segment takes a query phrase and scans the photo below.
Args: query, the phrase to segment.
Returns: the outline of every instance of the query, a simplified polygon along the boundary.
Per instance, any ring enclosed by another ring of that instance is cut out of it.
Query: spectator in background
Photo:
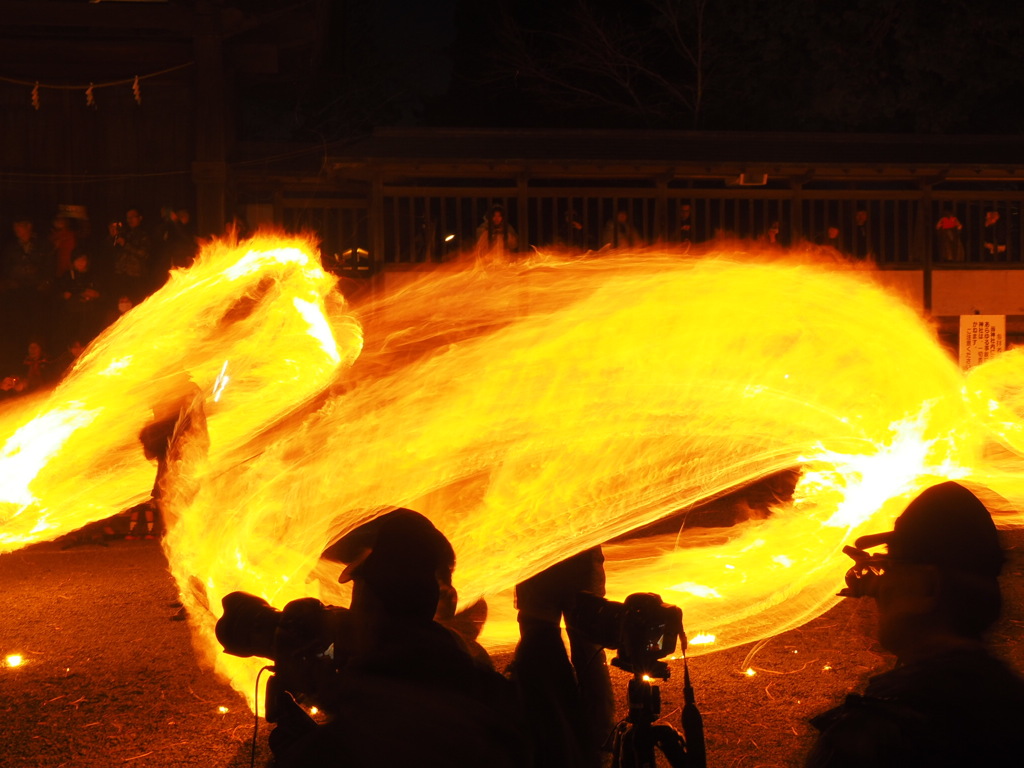
[[[14,238],[5,245],[0,263],[0,277],[3,289],[37,289],[52,278],[53,271],[46,253],[35,230],[33,222],[26,216],[19,215],[14,218],[12,225]]]
[[[415,224],[415,233],[413,239],[413,250],[414,260],[420,262],[431,262],[437,260],[439,251],[436,222],[427,210],[420,210],[416,217]],[[350,268],[356,268],[356,264],[352,264]]]
[[[71,262],[78,250],[79,242],[78,224],[72,217],[60,215],[53,219],[53,225],[50,231],[50,243],[53,248],[55,276],[67,271],[71,266]]]
[[[126,213],[126,226],[114,237],[114,256],[113,273],[119,294],[130,296],[134,302],[140,301],[149,294],[152,264],[152,243],[149,235],[143,224],[143,217],[137,208],[131,208]]]
[[[769,225],[767,229],[756,239],[761,243],[773,249],[781,247],[781,228],[779,220],[774,220]]]
[[[859,259],[874,259],[877,254],[873,242],[868,213],[866,209],[857,209],[854,216],[852,255]]]
[[[10,375],[6,375],[0,381],[0,401],[12,399],[24,393],[27,385],[25,380],[21,377]]]
[[[172,269],[180,269],[190,267],[195,257],[195,240],[181,222],[179,211],[166,206],[161,211],[161,222],[158,235],[160,256],[160,273],[156,282],[161,284],[165,281],[167,273]]]
[[[687,246],[687,247],[697,242],[695,224],[692,215],[692,207],[690,203],[685,202],[680,204],[679,209],[678,221],[673,241]]]
[[[38,340],[32,340],[28,345],[26,357],[23,362],[25,387],[24,391],[29,392],[37,389],[50,382],[53,373],[48,355],[45,353],[42,343]]]
[[[587,250],[587,240],[583,225],[576,210],[570,208],[564,213],[563,222],[561,244],[574,253],[580,253]]]
[[[71,338],[92,339],[102,330],[104,318],[102,300],[104,292],[99,281],[91,271],[89,255],[83,253],[76,255],[69,270],[62,275],[58,281],[57,290],[61,301],[60,326],[59,336],[64,344]]]
[[[639,233],[631,222],[628,211],[621,208],[605,226],[601,245],[614,249],[642,247],[644,243]]]
[[[193,257],[198,250],[199,241],[195,226],[192,220],[191,214],[189,210],[185,208],[178,208],[176,212],[178,224],[182,232],[189,240],[192,246]]]
[[[97,276],[102,278],[106,283],[113,286],[117,281],[115,277],[115,267],[123,246],[125,224],[119,220],[109,221],[106,228],[106,235],[101,242],[97,243],[93,257],[91,267]]]
[[[833,248],[840,252],[844,251],[841,240],[841,232],[838,226],[834,224],[829,224],[826,228],[824,232],[819,235],[817,239],[817,244],[823,246]]]
[[[53,361],[52,368],[56,378],[62,378],[71,368],[84,351],[86,347],[80,339],[74,338],[66,345],[64,352]]]
[[[990,261],[1008,261],[1008,239],[1006,225],[998,210],[990,209],[985,212],[985,219],[983,227],[982,242],[984,253]]]
[[[482,259],[503,261],[512,259],[514,254],[518,249],[518,236],[514,228],[506,221],[504,209],[499,205],[493,205],[477,230],[476,254],[478,258]]]
[[[963,225],[950,208],[946,207],[936,225],[939,250],[939,260],[943,262],[964,262],[965,256],[962,235]]]
[[[54,275],[53,257],[36,233],[33,222],[25,215],[16,215],[12,225],[14,237],[5,247],[0,256],[0,327],[4,328],[0,336],[0,365],[9,366],[15,363],[33,334],[45,332],[49,326],[51,292]]]

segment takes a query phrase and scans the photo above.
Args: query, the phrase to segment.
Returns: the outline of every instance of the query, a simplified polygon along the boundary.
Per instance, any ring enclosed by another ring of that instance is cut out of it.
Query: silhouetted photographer
[[[536,743],[535,764],[539,768],[587,768],[603,765],[602,751],[611,752],[613,768],[654,767],[657,751],[664,755],[668,765],[701,768],[705,765],[703,723],[686,673],[681,733],[668,724],[660,723],[660,690],[653,681],[670,677],[666,658],[678,648],[687,649],[680,608],[665,604],[657,594],[634,593],[621,602],[610,601],[585,589],[604,589],[603,557],[597,548],[579,553],[522,582],[516,589],[520,637],[510,675],[520,688],[528,725]],[[614,724],[614,702],[603,649],[616,650],[611,664],[633,675],[628,685],[629,714],[622,722]],[[561,638],[560,622],[563,617],[570,644],[571,662]]]
[[[850,597],[872,596],[877,606],[879,643],[898,657],[894,670],[872,678],[863,695],[851,694],[842,705],[811,720],[821,733],[806,762],[812,768],[941,768],[957,766],[1019,766],[1024,758],[1024,681],[988,651],[983,636],[999,617],[1002,602],[998,579],[1004,559],[995,526],[986,508],[970,490],[948,481],[925,490],[902,512],[892,531],[862,537],[845,550],[856,562],[847,575],[847,588],[840,594]],[[868,553],[871,548],[887,544],[887,553]]]
[[[348,563],[341,580],[354,583],[350,608],[328,607],[311,598],[294,601],[279,612],[257,597],[236,592],[224,598],[224,615],[217,625],[217,636],[227,652],[241,656],[258,655],[274,660],[274,675],[267,687],[266,719],[276,725],[269,742],[278,767],[427,765],[520,767],[529,764],[530,743],[520,722],[518,698],[511,683],[491,668],[467,639],[434,620],[443,592],[449,590],[455,559],[450,543],[423,515],[399,508],[356,530],[329,549],[325,556]],[[317,724],[299,704],[325,712],[327,723]]]

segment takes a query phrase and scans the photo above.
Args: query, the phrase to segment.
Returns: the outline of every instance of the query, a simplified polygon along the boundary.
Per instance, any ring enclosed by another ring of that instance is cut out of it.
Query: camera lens
[[[233,592],[221,599],[224,612],[215,629],[216,637],[227,653],[241,657],[258,656],[274,660],[275,637],[281,618],[281,612],[271,606],[262,598],[243,592]]]

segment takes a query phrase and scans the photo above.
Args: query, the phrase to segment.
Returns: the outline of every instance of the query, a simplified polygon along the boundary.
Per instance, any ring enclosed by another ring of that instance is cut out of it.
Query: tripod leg
[[[649,726],[626,727],[615,754],[615,764],[622,768],[655,768],[655,743],[652,730]]]
[[[682,735],[671,726],[667,725],[657,725],[653,727],[655,743],[665,757],[671,768],[682,768],[686,763],[687,756],[685,743]]]

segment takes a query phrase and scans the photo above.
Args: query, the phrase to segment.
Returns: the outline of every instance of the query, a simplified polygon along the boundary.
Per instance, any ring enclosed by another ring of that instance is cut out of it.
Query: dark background
[[[351,23],[366,24],[366,53],[356,57],[328,57],[326,71],[337,77],[348,64],[355,81],[375,80],[396,95],[369,117],[369,123],[419,122],[431,126],[696,129],[705,130],[924,133],[1019,133],[1022,126],[1017,100],[1024,70],[1018,44],[1024,24],[1024,7],[1014,3],[955,0],[790,0],[768,3],[757,0],[499,0],[495,2],[389,0],[368,4],[378,12],[363,14],[364,2],[337,3],[332,18],[336,23],[350,11]]]
[[[152,224],[161,205],[193,208],[201,233],[220,233],[246,195],[245,177],[317,179],[328,159],[377,128],[398,127],[430,130],[546,128],[569,130],[643,129],[709,132],[808,132],[950,136],[964,134],[1021,135],[1022,119],[1017,103],[1024,79],[1024,62],[1016,44],[1024,22],[1024,4],[977,0],[792,0],[768,4],[759,0],[493,0],[100,0],[0,0],[0,217],[28,211],[46,221],[58,204],[86,204],[96,220],[122,216],[127,205],[141,206]],[[140,76],[141,99],[134,100],[130,81]],[[85,92],[94,83],[93,103]]]

